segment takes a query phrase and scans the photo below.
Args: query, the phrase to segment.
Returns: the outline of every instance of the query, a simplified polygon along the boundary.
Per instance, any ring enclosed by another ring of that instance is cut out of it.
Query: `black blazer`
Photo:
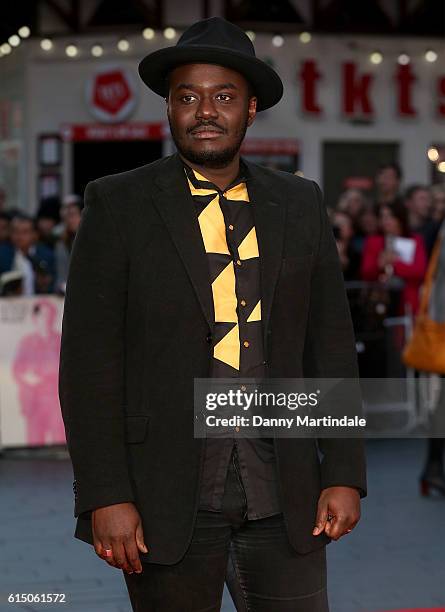
[[[76,537],[92,544],[91,509],[132,500],[141,514],[148,554],[141,554],[142,561],[171,564],[181,559],[191,539],[197,509],[203,440],[193,438],[193,378],[208,376],[211,357],[211,338],[214,315],[207,260],[193,202],[190,195],[179,156],[175,154],[145,166],[88,183],[81,224],[72,251],[64,308],[59,385],[60,401],[74,473]],[[261,304],[268,375],[272,377],[357,377],[357,364],[352,325],[334,238],[318,186],[313,181],[246,162],[253,179],[248,191],[253,205],[261,262]],[[320,489],[335,485],[357,486],[366,495],[365,458],[361,440],[319,439],[320,460],[315,439],[275,439],[281,500],[290,543],[301,554],[328,543],[327,535],[312,536]]]

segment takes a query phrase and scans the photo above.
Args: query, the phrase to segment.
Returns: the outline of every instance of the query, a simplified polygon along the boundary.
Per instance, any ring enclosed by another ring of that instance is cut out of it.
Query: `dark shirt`
[[[212,339],[213,356],[210,374],[211,378],[252,378],[259,379],[265,375],[261,313],[260,272],[260,261],[252,208],[247,189],[248,175],[246,166],[242,163],[239,176],[223,190],[189,167],[184,165],[189,187],[194,201],[209,266],[209,278],[212,288],[215,317],[214,335]],[[246,495],[248,519],[258,519],[282,512],[280,507],[273,440],[269,438],[206,438],[203,475],[200,496],[200,508],[212,511],[220,511],[229,461],[234,461]]]
[[[412,231],[421,235],[422,236],[427,253],[428,258],[431,256],[432,250],[438,234],[440,227],[441,223],[428,218],[420,225],[416,227],[411,227]]]

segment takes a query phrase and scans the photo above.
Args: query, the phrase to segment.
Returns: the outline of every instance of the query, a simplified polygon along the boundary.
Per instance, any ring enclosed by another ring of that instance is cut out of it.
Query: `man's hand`
[[[360,518],[360,494],[355,488],[343,486],[334,486],[324,489],[321,493],[319,500],[316,521],[316,525],[313,531],[313,535],[318,535],[324,531],[331,539],[336,540],[348,533],[355,527]]]
[[[149,552],[144,542],[141,518],[133,503],[127,502],[99,508],[92,512],[92,527],[94,542],[94,547],[97,554],[109,564],[130,574],[134,572],[142,573],[142,566],[139,556],[139,550],[145,553]]]

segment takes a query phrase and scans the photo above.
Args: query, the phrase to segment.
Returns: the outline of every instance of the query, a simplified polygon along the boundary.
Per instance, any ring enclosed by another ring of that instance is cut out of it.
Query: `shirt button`
[[[248,341],[244,341],[243,344],[244,347],[248,348],[250,344]]]
[[[236,262],[237,265],[240,266],[242,265],[241,261],[238,259]]]
[[[243,298],[240,302],[241,306],[244,306],[242,307],[246,306],[246,302]]]
[[[229,230],[233,231],[234,230],[234,226],[231,224],[227,227],[229,227]]]

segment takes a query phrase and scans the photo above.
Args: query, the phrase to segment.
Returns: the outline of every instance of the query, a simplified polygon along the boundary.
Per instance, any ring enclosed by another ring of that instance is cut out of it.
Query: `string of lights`
[[[8,55],[25,39],[29,37],[31,33],[28,26],[23,26],[5,42],[0,45],[0,57]],[[142,37],[149,42],[161,38],[171,41],[178,37],[178,31],[172,27],[167,27],[161,31],[148,27],[142,30]],[[276,48],[282,47],[286,44],[292,44],[295,40],[295,35],[284,35],[280,33],[274,33],[270,38],[271,45]],[[124,54],[130,52],[132,45],[128,38],[122,37],[115,44],[117,51]],[[55,50],[57,43],[49,37],[40,39],[40,47],[44,52],[49,53]],[[67,57],[76,58],[81,54],[81,50],[76,43],[65,44],[64,50]],[[373,49],[368,56],[370,63],[377,65],[381,64],[385,58],[384,53],[378,49]],[[439,56],[438,51],[428,47],[423,54],[423,59],[428,63],[433,63],[437,61]],[[104,45],[98,42],[90,46],[89,53],[94,57],[99,58],[103,56],[105,52]],[[296,36],[297,40],[305,46],[313,40],[313,34],[307,31],[303,31]],[[406,52],[402,50],[397,57],[397,62],[401,65],[407,65],[412,61],[412,57]],[[253,42],[256,38],[256,32],[249,30],[245,32]]]
[[[40,40],[40,48],[44,54],[51,54],[63,45],[65,55],[69,58],[73,59],[85,54],[85,50],[73,42],[67,43],[61,39],[54,39],[45,37]],[[277,49],[282,47],[286,44],[293,44],[297,41],[303,45],[309,45],[313,40],[313,34],[305,30],[297,35],[284,35],[278,32],[270,35],[270,44]],[[17,33],[11,35],[0,47],[0,58],[8,55],[24,41],[32,35],[29,27],[25,25],[18,29]],[[172,41],[180,35],[174,27],[167,27],[160,32],[147,26],[141,31],[142,38],[147,41],[155,41],[161,39]],[[439,172],[445,173],[445,161],[442,154],[436,147],[432,146],[427,150],[426,154],[430,162],[435,165]],[[136,40],[122,37],[115,42],[115,49],[118,53],[125,54],[130,52],[135,41]],[[94,58],[102,58],[106,52],[103,44],[97,42],[89,46],[88,53]],[[368,53],[369,62],[374,65],[380,65],[385,59],[385,55],[381,50],[375,49]],[[424,61],[431,64],[436,62],[439,57],[438,52],[432,48],[428,48],[423,53],[421,57]],[[391,59],[396,59],[399,65],[406,66],[415,58],[404,50]],[[252,42],[256,39],[256,32],[247,29],[246,33]],[[390,59],[388,54],[386,59]]]

